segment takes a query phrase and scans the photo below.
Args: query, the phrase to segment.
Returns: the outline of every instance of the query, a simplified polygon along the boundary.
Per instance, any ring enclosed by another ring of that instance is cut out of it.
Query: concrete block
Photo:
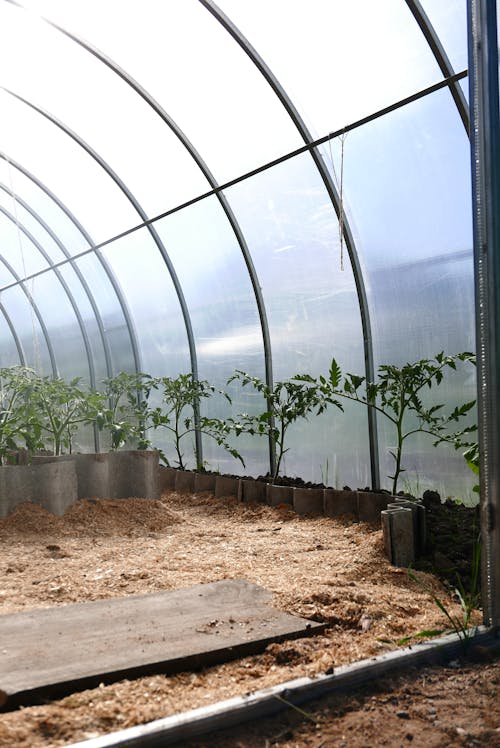
[[[288,486],[279,486],[271,484],[266,484],[266,503],[270,506],[276,506],[280,504],[288,504],[293,505],[293,488]]]
[[[34,465],[56,462],[70,461],[74,461],[74,455],[72,454],[51,455],[43,454],[36,454],[31,456],[31,464]]]
[[[381,513],[381,522],[383,539],[384,553],[391,564],[393,561],[391,535],[390,516],[390,512],[395,510],[383,510]]]
[[[108,492],[110,498],[122,498],[135,497],[157,499],[160,495],[158,475],[159,459],[158,451],[150,450],[128,450],[123,452],[117,451],[108,453],[109,467],[109,475]]]
[[[244,502],[251,502],[266,503],[266,489],[267,485],[264,481],[250,480],[241,480],[241,500]]]
[[[215,485],[215,497],[230,496],[234,496],[238,499],[240,499],[241,493],[241,483],[240,479],[217,475]]]
[[[175,487],[175,483],[176,475],[178,471],[173,468],[160,465],[158,474],[159,488],[160,492],[162,493],[167,490],[171,489],[172,491]]]
[[[382,513],[382,524],[384,536],[384,546],[389,552],[389,559],[393,565],[400,567],[409,567],[415,560],[414,525],[412,512],[411,508],[401,506],[397,508],[384,510]]]
[[[212,473],[194,473],[194,492],[200,492],[209,491],[213,493],[215,492],[216,481],[217,475]]]
[[[323,489],[324,512],[325,516],[332,517],[336,517],[347,514],[352,514],[357,520],[358,514],[358,497],[357,492],[333,489]]]
[[[47,510],[61,517],[67,509],[78,500],[78,481],[75,460],[59,460],[31,466],[33,486],[33,494],[32,501],[39,504]]]
[[[374,492],[362,491],[357,491],[358,503],[358,517],[361,522],[380,523],[380,514],[382,510],[386,509],[388,504],[392,499],[391,495]]]
[[[425,551],[427,543],[427,527],[426,508],[420,501],[408,499],[401,497],[392,497],[391,507],[403,506],[411,509],[413,518],[415,549],[416,558],[420,557]]]
[[[78,491],[78,498],[97,498],[108,497],[109,493],[109,453],[85,453],[73,455],[76,468]]]
[[[324,503],[323,499],[324,489],[294,487],[293,490],[293,505],[294,511],[301,515],[312,514],[323,514],[323,509]]]
[[[5,517],[20,503],[33,500],[33,488],[32,469],[30,465],[9,465],[0,467],[0,517]]]
[[[178,492],[194,492],[194,483],[195,473],[191,472],[192,471],[177,470],[175,478],[175,490]]]

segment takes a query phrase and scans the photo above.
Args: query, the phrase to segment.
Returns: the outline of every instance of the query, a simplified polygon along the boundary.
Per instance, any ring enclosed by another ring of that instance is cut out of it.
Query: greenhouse
[[[395,495],[414,501],[436,492],[442,502],[467,510],[481,539],[482,633],[490,635],[500,624],[499,442],[500,254],[500,148],[497,4],[494,0],[216,0],[72,0],[0,0],[1,55],[0,202],[0,368],[1,372],[0,469],[39,456],[104,455],[144,449],[157,455],[162,468],[282,485],[288,483],[320,490],[323,509],[326,491],[380,495],[376,520]],[[102,727],[46,740],[95,740]],[[147,594],[157,588],[139,584],[110,595]],[[64,541],[46,542],[52,560],[64,552]],[[109,597],[105,590],[90,597],[62,596],[64,603]],[[37,415],[51,396],[61,410]],[[0,499],[9,506],[5,479],[0,475]],[[12,601],[4,610],[13,615],[26,605]],[[185,586],[209,580],[191,573]],[[23,401],[22,424],[12,412]],[[308,540],[321,550],[326,540]],[[18,568],[9,554],[8,570]]]

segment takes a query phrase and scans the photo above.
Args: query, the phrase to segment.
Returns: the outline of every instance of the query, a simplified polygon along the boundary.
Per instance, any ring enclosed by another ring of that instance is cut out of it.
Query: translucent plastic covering
[[[145,0],[139,4],[128,0],[0,0],[0,104],[2,111],[0,147],[0,366],[22,363],[67,378],[78,376],[93,386],[122,371],[168,376],[189,372],[223,390],[236,368],[271,384],[298,374],[327,375],[333,356],[344,370],[374,379],[378,366],[474,349],[473,274],[467,96],[466,4],[460,0],[352,0],[253,0]],[[366,408],[346,402],[344,415],[334,409],[292,425],[283,472],[336,485],[389,485],[391,434],[382,420],[369,432]],[[451,494],[471,485],[461,454],[415,438],[406,460],[422,487],[436,486]],[[246,440],[247,468],[205,438],[202,456],[208,466],[230,472],[265,473],[269,468],[269,445],[265,439]],[[202,414],[225,418],[257,407],[254,394],[231,384],[232,406],[220,398],[202,406]],[[441,396],[449,406],[474,398],[474,375],[463,371],[443,386]]]

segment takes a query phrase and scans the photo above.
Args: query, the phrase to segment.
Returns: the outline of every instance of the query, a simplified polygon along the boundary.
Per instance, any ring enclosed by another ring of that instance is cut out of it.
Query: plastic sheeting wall
[[[208,0],[85,1],[46,0],[22,4],[1,0],[0,98],[4,121],[0,138],[0,366],[21,362],[66,377],[80,375],[91,383],[122,370],[175,375],[196,365],[199,375],[221,388],[236,367],[277,380],[302,372],[327,372],[333,354],[344,369],[364,375],[367,355],[375,366],[474,349],[473,281],[469,146],[465,125],[448,85],[372,119],[378,112],[466,70],[466,0],[387,1],[277,0],[221,0],[217,6]],[[366,412],[347,403],[345,416],[332,412],[294,427],[284,470],[310,480],[322,480],[328,468],[330,484],[361,486],[371,484]],[[460,455],[416,439],[406,460],[411,487],[437,486],[445,494],[466,494],[472,484]],[[474,399],[476,382],[469,372],[451,379],[442,396],[450,403]],[[204,457],[213,468],[242,473],[240,464],[206,443]],[[253,446],[246,472],[263,473],[269,466],[265,440]],[[381,476],[386,487],[392,434],[379,422]],[[317,148],[278,160],[333,131],[340,133]],[[236,395],[233,413],[248,407],[251,400],[245,392]],[[345,215],[343,240],[339,235],[340,192]],[[428,43],[431,37],[439,39],[445,59]],[[452,85],[466,92],[467,77]],[[415,13],[424,19],[425,33],[417,23]]]

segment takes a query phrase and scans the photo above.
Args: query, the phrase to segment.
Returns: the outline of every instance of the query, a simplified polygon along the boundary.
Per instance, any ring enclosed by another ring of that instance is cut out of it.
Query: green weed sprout
[[[477,631],[477,627],[471,627],[472,614],[479,607],[481,598],[480,582],[481,537],[479,533],[473,544],[473,551],[471,569],[470,591],[466,591],[461,577],[457,574],[457,584],[454,593],[458,600],[461,608],[461,615],[456,615],[450,612],[444,602],[435,594],[433,590],[420,579],[409,569],[408,574],[409,578],[416,583],[426,592],[431,595],[434,602],[449,622],[450,628],[441,631],[421,632],[416,636],[435,635],[454,632],[459,638],[466,649]]]

